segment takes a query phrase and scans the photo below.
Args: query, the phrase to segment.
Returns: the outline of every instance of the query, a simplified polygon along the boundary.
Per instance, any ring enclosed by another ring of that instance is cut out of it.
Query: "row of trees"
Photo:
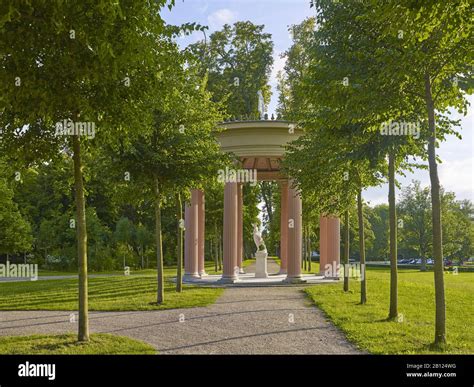
[[[217,124],[227,116],[256,111],[255,103],[245,87],[246,83],[261,86],[267,96],[272,46],[268,35],[262,33],[263,27],[241,22],[212,35],[210,47],[205,41],[202,53],[196,47],[181,51],[173,39],[179,34],[206,30],[193,22],[179,27],[165,25],[159,13],[164,6],[173,7],[175,1],[129,2],[88,1],[74,4],[57,0],[31,3],[4,2],[0,24],[0,81],[5,87],[0,100],[1,155],[10,167],[0,185],[17,223],[5,218],[8,225],[2,232],[13,227],[26,236],[29,219],[35,240],[26,238],[15,246],[2,239],[2,244],[11,252],[25,251],[32,242],[35,251],[45,250],[45,257],[55,247],[63,250],[54,254],[69,256],[75,249],[79,271],[79,341],[89,341],[87,276],[90,256],[99,268],[113,255],[112,246],[136,252],[143,266],[153,230],[157,270],[157,303],[164,303],[163,250],[163,228],[175,235],[175,243],[166,247],[174,250],[178,272],[177,291],[181,291],[181,271],[183,256],[183,202],[187,199],[191,188],[205,188],[209,199],[207,225],[215,246],[219,246],[222,211],[220,207],[222,187],[216,182],[217,169],[229,165],[230,160],[221,154],[216,140]],[[217,57],[222,46],[217,41],[247,48],[234,53],[233,63],[248,63],[240,70],[223,62],[212,66],[206,59]],[[248,188],[245,205],[248,225],[256,218],[256,193]],[[264,67],[246,72],[253,61]],[[260,60],[260,50],[268,54],[265,61]],[[73,130],[64,131],[58,123],[63,123]],[[13,202],[13,184],[19,206]],[[170,212],[167,218],[162,217],[164,207]],[[15,176],[21,176],[20,182],[12,183]],[[242,73],[251,77],[244,80]]]
[[[432,258],[431,251],[432,242],[431,233],[432,228],[430,195],[429,188],[423,188],[419,181],[413,181],[410,185],[402,187],[396,207],[398,218],[398,259],[415,258],[422,260],[422,270],[426,269],[425,265],[428,259]],[[442,188],[441,193],[441,202],[443,221],[443,249],[445,258],[461,264],[474,255],[474,208],[470,200],[457,200],[454,192],[445,192]],[[389,236],[389,207],[385,204],[379,204],[374,206],[364,203],[363,208],[364,232],[364,241],[367,260],[374,261],[388,260],[390,255]],[[279,255],[280,227],[280,193],[278,186],[266,183],[265,187],[261,185],[260,196],[267,196],[271,195],[271,199],[263,200],[265,212],[270,212],[272,216],[264,215],[264,235],[267,247],[272,254]],[[303,197],[304,234],[309,240],[308,250],[313,252],[319,251],[319,214],[312,210],[312,202],[310,198]],[[360,262],[359,224],[354,222],[349,222],[349,232],[350,258]],[[354,202],[349,208],[349,219],[358,219],[357,206]]]
[[[74,219],[74,235],[64,229],[64,238],[75,238],[79,277],[79,340],[88,340],[87,272],[89,255],[101,260],[114,254],[99,248],[93,236],[100,235],[106,249],[113,243],[136,254],[143,266],[146,261],[146,247],[153,231],[157,270],[157,303],[164,302],[163,262],[166,250],[177,258],[177,291],[181,291],[181,271],[183,255],[183,204],[192,188],[205,188],[207,196],[207,230],[214,258],[218,259],[221,250],[222,188],[215,180],[218,170],[232,161],[221,154],[215,137],[220,120],[257,114],[256,91],[261,90],[267,103],[270,97],[269,78],[272,62],[273,43],[260,25],[240,21],[181,51],[173,40],[176,35],[206,29],[193,23],[177,27],[165,25],[159,13],[164,6],[172,7],[175,1],[131,2],[86,1],[79,4],[43,0],[28,4],[6,1],[0,21],[0,81],[5,87],[0,102],[1,154],[11,168],[2,182],[7,203],[15,196],[19,204],[9,206],[21,230],[30,221],[35,239],[10,243],[10,251],[23,251],[33,242],[35,250],[46,247],[37,242],[57,225]],[[318,14],[292,29],[294,44],[287,53],[286,75],[280,77],[280,115],[299,122],[307,134],[290,147],[285,169],[296,178],[305,199],[305,222],[315,224],[320,214],[335,214],[344,217],[344,263],[349,261],[351,208],[357,205],[359,254],[362,264],[366,258],[363,190],[389,179],[389,248],[391,263],[391,290],[389,319],[397,318],[397,209],[395,201],[396,174],[416,166],[409,158],[414,156],[428,161],[431,181],[431,251],[435,260],[436,320],[435,344],[445,343],[445,316],[440,185],[437,176],[436,143],[455,130],[446,109],[453,106],[464,113],[471,72],[467,46],[472,33],[467,0],[415,5],[408,1],[368,5],[363,1],[351,5],[321,0],[312,2]],[[63,177],[44,186],[55,206],[32,206],[27,187],[11,189],[17,173],[27,178],[49,168]],[[245,187],[245,225],[250,228],[257,215],[256,203],[261,199],[272,209],[274,185],[262,185],[261,190]],[[390,120],[421,123],[420,137],[381,135],[380,126]],[[58,131],[60,122],[70,122],[72,133]],[[269,225],[279,215],[268,211]],[[361,302],[365,303],[366,293],[363,281]],[[86,127],[94,131],[78,133]],[[343,289],[350,289],[346,278]]]
[[[0,211],[2,226],[0,230],[0,259],[5,261],[8,253],[10,260],[23,262],[25,255],[29,262],[50,270],[73,270],[77,265],[74,206],[71,172],[73,162],[66,155],[54,163],[44,163],[20,171],[5,167],[2,171],[2,204]],[[87,165],[94,164],[94,168],[87,169],[87,215],[89,251],[88,256],[89,269],[94,271],[109,270],[121,270],[125,265],[135,269],[156,267],[153,202],[140,196],[141,184],[133,174],[111,171],[110,155],[97,158],[91,159],[87,156],[84,161]],[[219,243],[216,238],[221,234],[223,211],[223,186],[216,181],[206,179],[206,227],[207,259],[216,259],[215,249]],[[173,196],[168,195],[162,203],[163,258],[166,265],[176,265],[176,207]],[[257,218],[256,197],[258,187],[245,186],[244,214],[246,229],[244,242],[248,256],[252,253],[251,226]]]
[[[344,220],[344,268],[348,264],[350,249],[350,208],[357,203],[360,262],[365,262],[365,244],[363,190],[387,180],[389,184],[388,206],[391,276],[389,319],[398,319],[397,265],[399,224],[396,203],[396,175],[417,166],[429,169],[431,186],[430,193],[431,237],[430,252],[434,259],[434,278],[436,308],[434,345],[442,347],[446,342],[444,279],[441,210],[441,188],[438,176],[437,145],[449,134],[455,133],[456,122],[450,118],[449,107],[465,114],[467,105],[466,94],[471,92],[472,58],[469,47],[472,37],[471,8],[467,0],[415,3],[411,1],[359,2],[338,2],[315,0],[310,3],[317,15],[290,29],[295,41],[287,53],[286,73],[280,76],[280,113],[288,119],[297,121],[306,133],[289,148],[286,166],[288,173],[295,177],[304,196],[318,213],[340,215]],[[419,128],[420,132],[386,132],[393,122],[399,127]],[[365,281],[361,282],[361,304],[366,302]],[[344,291],[349,289],[348,277],[344,278]],[[414,164],[414,159],[429,162],[425,165]]]

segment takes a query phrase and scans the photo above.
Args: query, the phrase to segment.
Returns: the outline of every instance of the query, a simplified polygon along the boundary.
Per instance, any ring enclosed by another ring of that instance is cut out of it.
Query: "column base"
[[[200,272],[199,275],[201,277],[205,277],[209,275],[204,271]]]
[[[242,269],[244,268],[240,268],[239,273],[240,274],[246,274],[244,270]]]
[[[228,277],[223,277],[217,281],[217,283],[222,284],[232,284],[240,281],[240,279],[236,276]]]
[[[194,273],[185,273],[183,277],[183,281],[190,281],[198,279],[202,278],[201,277],[198,272]]]
[[[298,277],[288,277],[283,281],[284,283],[293,284],[299,284],[306,283],[307,281],[301,278],[303,277],[300,276]]]

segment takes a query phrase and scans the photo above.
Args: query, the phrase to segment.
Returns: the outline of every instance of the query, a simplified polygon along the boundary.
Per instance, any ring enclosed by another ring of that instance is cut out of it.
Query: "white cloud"
[[[221,28],[225,24],[230,24],[234,22],[237,18],[237,14],[227,8],[223,8],[216,11],[209,15],[207,19],[208,19],[209,26],[211,30],[217,30]]]
[[[446,190],[455,192],[458,199],[462,199],[467,198],[474,202],[473,187],[473,159],[471,156],[470,158],[450,160],[442,162],[439,166],[439,178],[442,185]]]

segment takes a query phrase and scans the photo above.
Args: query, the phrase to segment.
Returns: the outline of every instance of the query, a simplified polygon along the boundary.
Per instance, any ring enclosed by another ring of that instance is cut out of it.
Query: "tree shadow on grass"
[[[87,345],[90,343],[84,343],[77,341],[76,337],[65,335],[60,335],[56,337],[54,342],[42,342],[32,345],[32,349],[36,352],[58,353],[66,349],[73,348],[79,348]]]

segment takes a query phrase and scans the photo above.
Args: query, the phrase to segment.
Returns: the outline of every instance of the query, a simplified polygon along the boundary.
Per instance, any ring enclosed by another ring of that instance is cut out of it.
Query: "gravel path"
[[[250,287],[248,288],[227,288],[222,297],[210,307],[156,311],[124,312],[90,312],[90,322],[91,332],[106,332],[130,337],[150,343],[161,353],[172,354],[340,354],[359,353],[325,317],[319,309],[311,305],[299,287]],[[54,311],[1,311],[0,316],[0,335],[48,334],[52,333],[75,332],[78,324],[70,321],[70,313]],[[278,272],[278,264],[269,261],[268,273]],[[252,272],[255,268],[249,265],[245,272]]]

